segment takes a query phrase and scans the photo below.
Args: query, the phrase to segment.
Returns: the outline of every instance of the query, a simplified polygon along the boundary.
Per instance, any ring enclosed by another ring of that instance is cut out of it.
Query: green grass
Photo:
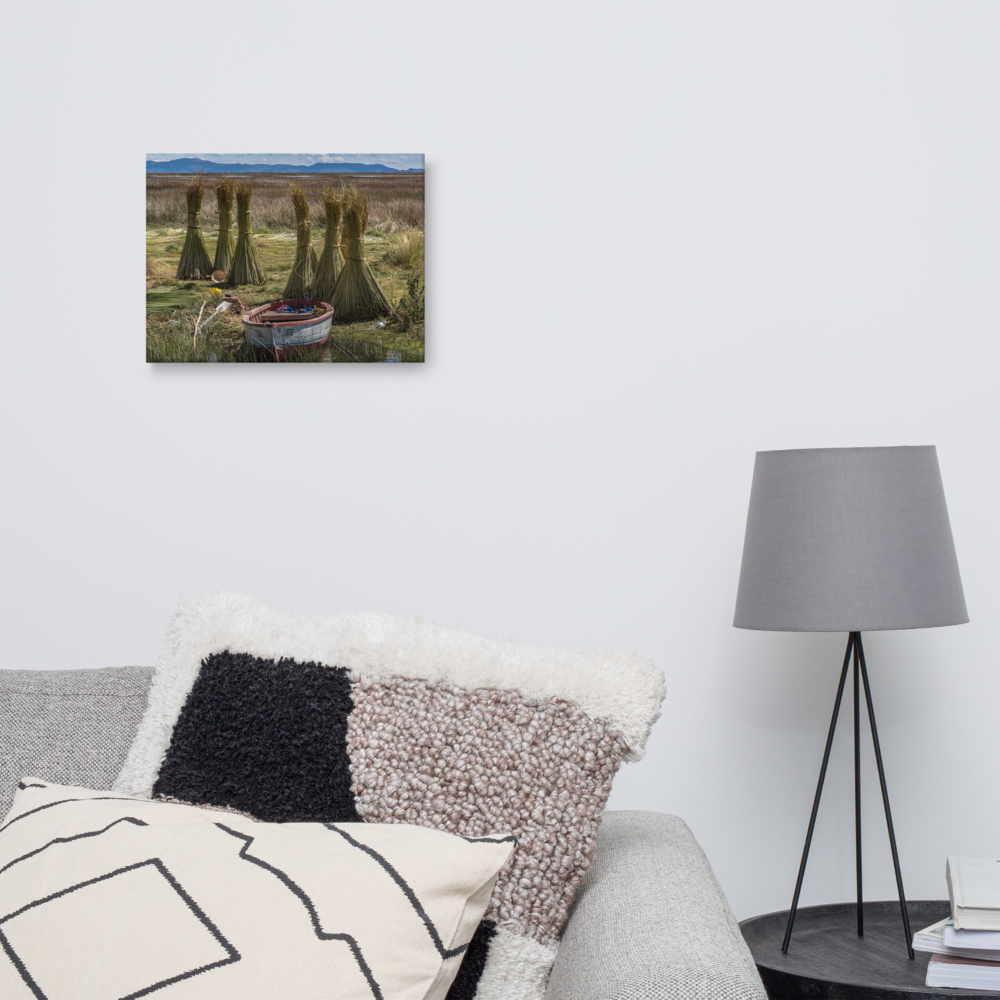
[[[175,310],[187,308],[204,300],[205,296],[205,289],[197,288],[186,289],[178,285],[162,285],[146,291],[146,311],[147,317],[152,313],[170,313]]]
[[[215,306],[206,306],[195,344],[193,334],[201,306],[195,306],[174,310],[171,314],[154,313],[147,318],[147,361],[166,362],[212,362],[270,363],[270,356],[247,347],[240,318],[224,313],[213,317],[210,310]],[[372,323],[333,326],[328,344],[318,350],[293,357],[294,362],[366,363],[383,362],[394,355],[404,362],[419,362],[424,360],[424,345],[422,336],[410,331],[405,333],[391,326],[373,329]]]
[[[147,362],[209,362],[252,362],[267,360],[246,347],[241,320],[227,312],[205,322],[215,303],[206,307],[196,346],[192,339],[200,305],[209,299],[210,281],[177,281],[175,277],[183,236],[183,229],[147,229]],[[390,319],[386,327],[376,327],[371,321],[333,326],[328,346],[295,359],[304,362],[361,363],[384,361],[387,355],[396,355],[408,363],[424,361],[424,333],[421,313],[420,324],[402,323]],[[243,286],[233,289],[248,309],[281,297],[295,256],[296,242],[295,232],[254,233],[268,280],[264,286]],[[408,282],[423,265],[422,255],[409,255],[415,266],[400,266],[398,255],[392,254],[399,237],[371,231],[365,235],[367,254],[374,272],[391,305],[396,308],[406,295]],[[217,232],[204,232],[209,254],[213,253]],[[313,230],[314,245],[322,246],[324,229]]]

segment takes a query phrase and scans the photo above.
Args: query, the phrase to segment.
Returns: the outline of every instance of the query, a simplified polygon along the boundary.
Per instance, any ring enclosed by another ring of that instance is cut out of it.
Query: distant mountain
[[[250,173],[308,173],[347,172],[353,173],[372,172],[405,172],[420,173],[424,171],[413,168],[399,170],[380,164],[342,163],[318,163],[307,166],[280,164],[221,163],[195,158],[181,158],[165,161],[146,161],[146,173],[194,173],[200,170],[211,173],[227,173],[231,174]]]

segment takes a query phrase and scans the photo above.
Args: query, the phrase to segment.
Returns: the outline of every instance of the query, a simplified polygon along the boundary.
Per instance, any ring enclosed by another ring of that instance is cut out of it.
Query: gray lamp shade
[[[739,628],[782,631],[856,631],[921,628],[960,624],[968,619],[935,446],[788,450],[756,453],[734,623]]]

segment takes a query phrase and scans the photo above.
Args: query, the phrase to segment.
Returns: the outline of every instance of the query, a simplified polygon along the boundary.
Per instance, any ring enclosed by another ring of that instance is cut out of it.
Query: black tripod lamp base
[[[781,948],[781,953],[788,953],[809,852],[847,676],[853,658],[853,693],[855,804],[856,874],[857,897],[856,916],[857,936],[864,937],[864,915],[862,875],[860,741],[860,686],[863,684],[871,735],[875,754],[897,887],[907,954],[910,959],[914,959],[908,910],[903,885],[870,687],[860,631],[850,632],[848,641],[802,855]]]

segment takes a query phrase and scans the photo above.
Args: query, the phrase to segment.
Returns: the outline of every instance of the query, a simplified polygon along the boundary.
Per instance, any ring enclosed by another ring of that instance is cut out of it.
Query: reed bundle
[[[236,246],[227,278],[229,285],[243,285],[247,284],[262,285],[267,281],[261,262],[257,246],[252,237],[250,207],[252,188],[248,182],[242,181],[235,187],[237,210],[238,234]]]
[[[198,277],[209,277],[213,270],[211,260],[208,255],[201,229],[201,210],[204,193],[204,177],[199,173],[188,187],[186,192],[187,208],[187,233],[176,276],[179,279],[186,280]]]
[[[368,197],[351,187],[344,196],[343,231],[347,244],[344,265],[330,301],[333,306],[335,319],[339,322],[353,322],[389,315],[391,311],[387,298],[378,283],[365,257],[364,234],[368,219]]]
[[[344,264],[344,260],[340,245],[340,224],[344,200],[333,192],[332,188],[327,188],[324,197],[324,203],[326,214],[326,231],[323,252],[317,268],[314,292],[314,297],[327,302],[331,301],[336,283]]]
[[[294,262],[282,297],[288,299],[311,299],[315,282],[317,262],[316,256],[311,244],[311,225],[307,198],[302,188],[294,184],[290,184],[290,192],[296,217],[297,248]]]
[[[219,222],[218,237],[213,270],[227,272],[232,261],[235,248],[235,242],[232,230],[232,212],[234,200],[235,186],[234,181],[228,176],[219,180],[216,185],[216,191],[219,213]]]

